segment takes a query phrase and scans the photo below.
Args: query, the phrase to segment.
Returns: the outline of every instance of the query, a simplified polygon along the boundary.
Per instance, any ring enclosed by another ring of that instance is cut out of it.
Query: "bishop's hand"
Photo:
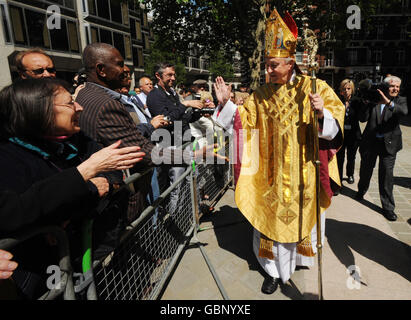
[[[319,119],[323,119],[324,115],[323,108],[324,110],[324,102],[320,95],[318,94],[309,94],[310,103],[313,110],[317,112],[318,118]]]

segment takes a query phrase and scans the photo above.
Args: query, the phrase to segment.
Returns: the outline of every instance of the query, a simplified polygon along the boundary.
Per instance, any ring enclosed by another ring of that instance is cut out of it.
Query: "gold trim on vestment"
[[[274,261],[275,257],[272,250],[273,250],[273,246],[274,244],[273,240],[270,239],[266,237],[262,234],[260,234],[260,239],[259,252],[258,256],[262,258],[266,258]]]
[[[297,75],[295,81],[283,85],[277,84],[266,84],[256,90],[243,105],[238,108],[242,124],[244,141],[241,163],[242,165],[235,193],[236,204],[241,212],[258,231],[269,239],[282,243],[297,243],[309,236],[316,223],[315,194],[315,166],[313,162],[313,148],[312,111],[308,95],[311,91],[311,82],[309,77],[302,75]],[[335,93],[324,81],[317,80],[317,91],[324,101],[324,105],[337,121],[342,129],[345,108]],[[335,155],[329,162],[329,176],[335,183],[340,184],[337,162]],[[320,194],[321,213],[332,203],[325,191],[321,187]],[[243,164],[250,164],[258,170],[248,170]],[[258,130],[258,136],[249,133],[253,130]]]

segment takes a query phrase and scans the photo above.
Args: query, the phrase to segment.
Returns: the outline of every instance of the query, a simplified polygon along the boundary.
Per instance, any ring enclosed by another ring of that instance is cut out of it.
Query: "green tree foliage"
[[[221,50],[219,50],[219,51],[211,53],[210,58],[209,72],[212,74],[213,80],[218,76],[222,76],[226,81],[233,81],[234,76],[234,72],[233,68],[232,61],[227,60],[225,53]]]
[[[145,66],[144,66],[146,73],[155,79],[154,72],[156,64],[160,62],[168,62],[174,64],[176,73],[177,84],[184,83],[186,82],[186,75],[185,62],[184,64],[186,58],[174,49],[173,42],[167,39],[163,40],[160,40],[159,37],[155,36],[155,40],[151,48],[151,54],[145,60]]]
[[[285,11],[289,11],[298,25],[300,36],[304,24],[308,24],[309,28],[316,31],[323,46],[338,46],[343,47],[349,39],[352,31],[347,29],[346,22],[348,17],[347,10],[348,6],[355,4],[360,7],[363,20],[371,28],[373,14],[386,10],[398,10],[399,0],[375,0],[371,1],[358,0],[267,0],[140,0],[153,14],[153,28],[160,42],[172,41],[174,51],[186,56],[190,44],[196,44],[200,52],[211,56],[221,52],[228,61],[232,61],[232,57],[235,51],[239,51],[244,63],[242,72],[248,75],[248,79],[253,89],[259,84],[265,29],[265,21],[275,6],[282,16]],[[303,50],[300,44],[299,50]]]
[[[239,52],[244,62],[242,71],[249,76],[243,81],[250,82],[252,88],[259,85],[262,55],[264,40],[265,20],[275,5],[280,14],[287,10],[292,12],[297,22],[302,22],[302,17],[307,14],[314,15],[321,11],[327,0],[315,0],[319,4],[316,8],[311,5],[313,1],[301,0],[296,1],[286,0],[218,0],[213,1],[203,0],[140,0],[153,14],[153,28],[160,42],[172,41],[174,50],[186,56],[190,44],[196,44],[200,53],[208,54],[213,57],[219,57],[219,60],[231,61],[235,51]]]

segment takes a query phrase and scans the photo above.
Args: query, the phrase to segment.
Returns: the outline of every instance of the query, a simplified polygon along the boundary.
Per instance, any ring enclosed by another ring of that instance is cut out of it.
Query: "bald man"
[[[146,106],[146,102],[149,92],[153,90],[153,84],[152,80],[148,77],[146,76],[144,76],[139,79],[139,87],[141,91],[141,93],[137,94],[138,98],[140,99],[144,106]]]
[[[50,56],[47,55],[43,50],[38,48],[34,48],[29,50],[20,52],[16,55],[15,60],[15,64],[18,70],[19,75],[21,79],[25,79],[32,78],[36,79],[49,77],[54,78],[56,77],[56,70],[53,62]]]

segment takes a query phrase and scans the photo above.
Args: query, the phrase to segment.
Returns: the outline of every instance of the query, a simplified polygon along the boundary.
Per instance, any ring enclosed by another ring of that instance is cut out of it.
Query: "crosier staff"
[[[321,221],[320,198],[320,170],[319,149],[318,126],[318,117],[317,110],[313,109],[313,128],[314,150],[314,154],[313,161],[315,165],[316,183],[316,222],[317,242],[318,272],[318,284],[319,300],[323,300],[322,273],[322,244]],[[318,41],[316,35],[312,30],[305,28],[304,31],[304,43],[308,53],[308,69],[311,75],[311,88],[312,94],[316,94],[317,88],[316,79],[316,72],[318,68],[318,63],[314,60],[318,49]]]

